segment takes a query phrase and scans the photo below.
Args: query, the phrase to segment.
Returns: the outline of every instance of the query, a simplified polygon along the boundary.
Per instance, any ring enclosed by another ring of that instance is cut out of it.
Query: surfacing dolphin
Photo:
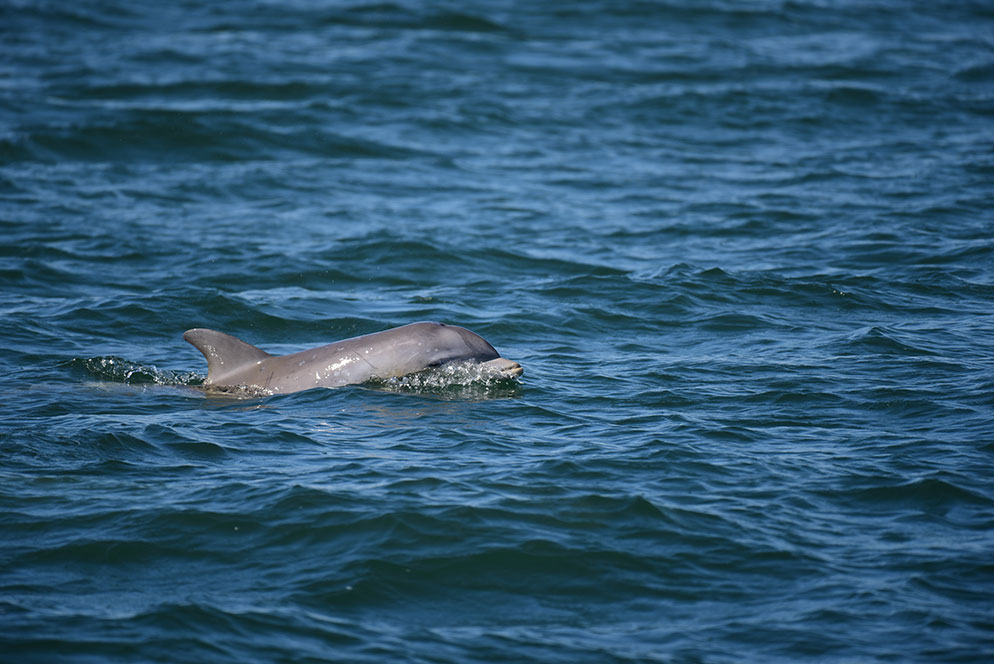
[[[482,337],[464,328],[431,322],[418,322],[380,332],[347,339],[313,349],[282,356],[275,356],[225,333],[201,328],[188,330],[182,337],[202,352],[208,362],[208,374],[203,386],[210,388],[227,388],[244,387],[270,393],[288,393],[320,387],[334,387],[365,382],[374,378],[385,379],[402,376],[451,362],[472,361],[481,363],[506,377],[518,377],[523,371],[519,364],[504,358]]]

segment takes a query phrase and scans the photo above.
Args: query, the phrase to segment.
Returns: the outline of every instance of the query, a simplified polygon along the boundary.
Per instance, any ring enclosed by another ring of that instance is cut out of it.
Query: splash
[[[494,367],[472,361],[450,363],[405,376],[386,379],[372,379],[365,386],[387,391],[428,394],[456,398],[497,398],[511,396],[520,388],[520,383]],[[64,364],[72,369],[80,370],[99,381],[140,386],[152,385],[193,387],[203,390],[206,395],[238,399],[256,399],[275,395],[273,391],[262,387],[246,385],[226,386],[204,386],[205,376],[194,372],[180,372],[159,368],[154,365],[139,363],[115,356],[74,358]]]
[[[513,395],[520,387],[519,379],[510,377],[498,368],[477,362],[468,361],[449,363],[409,375],[382,380],[371,381],[372,385],[390,391],[425,393],[447,396],[489,398]]]
[[[201,386],[204,380],[203,376],[194,372],[177,372],[159,368],[153,365],[137,363],[117,356],[105,356],[89,358],[74,358],[65,364],[71,368],[84,371],[99,380],[134,385]]]
[[[276,394],[273,390],[254,385],[244,385],[222,386],[211,385],[207,386],[200,385],[206,395],[213,397],[222,397],[236,399],[255,399],[267,397]]]

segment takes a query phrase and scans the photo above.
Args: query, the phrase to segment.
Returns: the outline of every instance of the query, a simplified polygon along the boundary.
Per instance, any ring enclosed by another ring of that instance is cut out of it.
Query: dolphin
[[[486,340],[465,328],[432,322],[419,322],[375,333],[343,340],[313,349],[282,356],[272,355],[233,336],[214,330],[199,328],[186,331],[182,337],[203,354],[208,364],[208,373],[204,384],[205,388],[227,388],[244,387],[269,393],[289,393],[320,387],[334,387],[365,382],[374,378],[384,379],[402,376],[451,362],[462,361],[478,362],[501,375],[513,378],[524,372],[518,363],[502,357]]]

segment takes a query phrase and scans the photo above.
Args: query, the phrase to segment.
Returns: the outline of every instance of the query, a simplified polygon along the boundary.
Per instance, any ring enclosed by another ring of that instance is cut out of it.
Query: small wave
[[[364,159],[433,156],[416,148],[369,139],[356,135],[322,130],[298,129],[283,132],[255,118],[247,121],[239,117],[238,108],[245,109],[245,102],[227,102],[219,108],[207,106],[202,102],[162,102],[136,107],[134,101],[117,102],[129,111],[128,117],[106,121],[78,122],[69,127],[41,126],[26,128],[14,140],[4,139],[0,144],[0,154],[9,159],[54,162],[76,161],[93,162],[168,163],[172,161],[238,161],[292,154]],[[102,106],[113,108],[114,104],[106,100]]]
[[[905,340],[909,335],[890,328],[878,326],[872,326],[860,330],[850,335],[847,341],[848,346],[855,351],[880,354],[924,356],[935,355],[934,351],[913,345]]]
[[[969,488],[955,483],[951,477],[932,476],[895,483],[884,483],[855,490],[852,496],[857,500],[871,504],[898,506],[925,512],[945,511],[957,506],[965,506],[990,507],[994,501],[989,497]]]

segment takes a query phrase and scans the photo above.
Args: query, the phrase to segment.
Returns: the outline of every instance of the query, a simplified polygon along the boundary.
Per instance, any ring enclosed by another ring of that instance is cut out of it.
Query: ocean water
[[[2,2],[0,21],[0,662],[979,662],[994,659],[994,14],[990,2],[883,0],[443,1]],[[439,320],[473,329],[526,369],[518,382],[480,380],[441,371],[397,381],[250,399],[204,393],[204,358],[180,336],[192,326],[219,329],[280,354],[420,320]]]

